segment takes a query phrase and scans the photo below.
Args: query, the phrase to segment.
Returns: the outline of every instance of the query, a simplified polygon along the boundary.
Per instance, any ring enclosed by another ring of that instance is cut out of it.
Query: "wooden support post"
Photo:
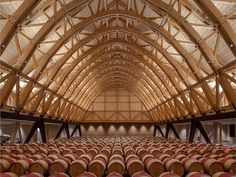
[[[197,126],[198,124],[198,128],[200,132],[204,138],[206,142],[211,144],[211,142],[203,126],[200,121],[196,121],[198,122]]]
[[[162,136],[162,137],[166,137],[165,136],[159,125],[156,125],[156,126],[158,130]]]
[[[168,122],[166,125],[166,127],[165,138],[167,139],[168,138],[170,127]]]
[[[154,124],[154,129],[153,136],[155,137],[156,136],[157,124]]]
[[[43,143],[46,143],[47,141],[46,135],[45,126],[43,118],[41,118],[40,121],[39,127],[42,140]]]
[[[172,125],[174,124],[168,123],[166,125],[166,133],[165,138],[168,138],[169,132],[169,131],[171,128],[173,132],[176,137],[176,138],[180,139],[180,138],[174,126]]]
[[[81,125],[79,124],[78,129],[80,138],[81,137],[82,137]]]
[[[211,143],[211,142],[203,126],[200,121],[196,120],[192,120],[191,122],[190,135],[189,139],[189,143],[193,143],[195,133],[197,128],[198,128],[198,129],[207,143]]]
[[[66,135],[69,140],[70,137],[69,128],[69,124],[67,122],[65,126]]]
[[[33,124],[31,129],[25,141],[25,144],[30,142],[30,141],[38,127],[40,130],[40,132],[43,144],[44,143],[46,143],[46,135],[44,123],[43,118],[40,118],[40,119],[34,122],[34,124]]]
[[[197,121],[193,120],[191,122],[190,132],[189,143],[193,143],[195,133],[196,129],[196,122]]]
[[[71,136],[72,137],[78,129],[79,132],[79,130],[80,124],[77,124],[74,128],[72,133]]]
[[[66,121],[66,123],[63,123],[58,132],[55,138],[56,139],[58,139],[60,136],[63,130],[65,129],[67,137],[68,138],[70,138],[69,129],[69,125]]]

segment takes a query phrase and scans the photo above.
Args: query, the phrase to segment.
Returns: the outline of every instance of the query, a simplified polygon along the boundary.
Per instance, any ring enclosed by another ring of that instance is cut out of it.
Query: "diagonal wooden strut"
[[[197,129],[199,130],[206,142],[211,144],[211,142],[201,122],[197,120],[192,120],[191,123],[190,135],[189,139],[189,143],[193,143],[194,137],[196,130]]]

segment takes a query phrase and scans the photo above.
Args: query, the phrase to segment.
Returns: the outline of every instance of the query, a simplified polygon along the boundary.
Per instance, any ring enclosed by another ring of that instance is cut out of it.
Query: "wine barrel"
[[[12,164],[10,168],[10,172],[12,172],[19,176],[23,175],[24,174],[28,171],[30,166],[33,162],[31,159],[21,159],[23,160],[18,160]]]
[[[101,154],[97,154],[94,158],[95,159],[100,159],[104,161],[106,165],[108,161],[108,157],[104,154],[100,153]]]
[[[10,169],[11,163],[5,159],[0,159],[0,174],[9,170]]]
[[[219,155],[224,153],[224,151],[223,150],[218,148],[214,148],[212,151],[212,154]]]
[[[166,158],[168,159],[165,159],[164,163],[165,167],[168,172],[174,172],[172,173],[176,174],[180,176],[184,176],[183,175],[185,171],[184,167],[179,160],[171,158]]]
[[[224,172],[219,172],[215,173],[212,177],[235,177],[236,175],[232,173]]]
[[[29,171],[32,172],[36,172],[40,174],[44,175],[48,172],[49,166],[52,162],[49,158],[45,158],[45,159],[36,160],[30,167]]]
[[[5,173],[1,173],[0,176],[1,177],[18,177],[15,173],[9,172],[3,172]]]
[[[56,161],[54,160],[58,159],[63,157],[59,154],[51,154],[47,157],[52,161]]]
[[[124,176],[118,173],[112,172],[114,173],[110,173],[105,177],[122,177]]]
[[[29,149],[25,149],[24,152],[24,153],[32,155],[36,154],[36,150],[32,148],[27,148]]]
[[[188,174],[187,173],[186,177],[211,177],[209,175],[202,173],[196,172],[192,172]]]
[[[146,164],[146,162],[150,159],[154,158],[154,156],[150,154],[145,154],[147,155],[144,155],[141,159],[144,164]]]
[[[153,159],[146,160],[148,161],[145,163],[147,171],[149,172],[149,175],[150,173],[152,177],[159,177],[161,173],[162,174],[165,170],[164,167],[161,161],[155,158],[151,158]]]
[[[79,149],[75,151],[75,153],[77,156],[78,157],[79,157],[84,154],[86,153],[83,149]]]
[[[70,176],[65,173],[56,173],[58,174],[53,174],[48,177],[68,177]]]
[[[120,159],[121,161],[125,161],[124,160],[123,156],[116,154],[115,154],[111,156],[109,160],[112,161],[110,160],[116,159]]]
[[[21,176],[19,177],[43,177],[43,175],[39,173],[33,172],[32,173],[28,173]]]
[[[225,151],[224,152],[228,154],[235,155],[236,155],[236,149],[227,148],[223,150]]]
[[[182,160],[182,164],[183,164],[185,168],[188,173],[195,172],[203,172],[204,170],[203,166],[202,165],[198,160],[191,158],[186,158]]]
[[[160,161],[164,162],[164,160],[171,157],[170,155],[166,154],[161,154],[158,156],[157,157]]]
[[[110,173],[114,173],[112,172],[118,173],[122,175],[124,174],[125,170],[125,165],[123,161],[119,159],[114,159],[110,161],[108,165],[108,172]]]
[[[142,162],[138,159],[134,158],[135,159],[131,159],[127,161],[127,169],[129,173],[131,176],[136,173],[144,170],[144,166]]]
[[[70,176],[75,177],[76,177],[81,174],[85,172],[87,169],[87,165],[85,161],[81,159],[79,159],[74,161],[70,164],[69,171]]]
[[[91,148],[88,152],[88,155],[89,153],[92,157],[93,158],[97,155],[99,151],[97,149],[93,148],[92,150]]]
[[[157,149],[154,148],[150,150],[150,153],[155,157],[156,157],[162,153]]]
[[[66,154],[62,157],[67,159],[71,162],[72,162],[78,158],[75,154]]]
[[[127,156],[126,157],[125,161],[128,163],[129,160],[132,159],[139,159],[139,157],[135,154],[131,154]]]
[[[17,155],[19,154],[23,154],[23,149],[12,149],[11,153]]]
[[[214,159],[207,158],[203,158],[200,160],[203,165],[205,170],[206,170],[209,175],[213,176],[215,173],[219,172],[223,172],[224,170],[224,168],[222,164],[216,160]]]
[[[167,155],[173,156],[175,154],[173,150],[167,149],[166,149],[162,152],[165,154],[169,154]]]
[[[147,150],[142,148],[140,148],[137,152],[138,155],[141,160],[143,157],[144,156],[148,154],[149,154]]]
[[[35,161],[36,160],[42,159],[46,157],[48,157],[44,154],[36,154],[30,157]]]
[[[61,153],[59,149],[54,148],[52,149],[51,149],[47,152],[50,154],[61,154]]]
[[[76,177],[96,177],[96,175],[90,172],[85,172],[83,173]]]
[[[93,173],[98,177],[102,177],[104,175],[106,167],[106,165],[104,161],[100,159],[94,159],[94,161],[93,159],[89,165],[88,170],[88,171]]]
[[[186,158],[186,155],[182,154],[177,154],[173,156],[174,158],[180,161],[181,161]]]
[[[49,174],[51,175],[59,173],[66,173],[68,169],[68,165],[69,163],[67,159],[57,159],[50,165],[49,170]]]
[[[227,172],[234,173],[236,174],[236,160],[234,159],[229,158],[225,157],[226,158],[221,158],[217,160],[224,166],[224,168]]]
[[[164,172],[166,173],[162,173],[159,177],[182,177],[178,175],[170,172]]]
[[[9,149],[0,149],[0,154],[11,154],[11,151],[13,150]]]
[[[143,171],[139,171],[141,172],[138,172],[132,175],[132,177],[153,177],[151,176],[147,173]]]
[[[87,161],[87,164],[89,164],[92,160],[93,159],[91,155],[89,154],[84,154],[80,156],[80,159],[83,159]]]

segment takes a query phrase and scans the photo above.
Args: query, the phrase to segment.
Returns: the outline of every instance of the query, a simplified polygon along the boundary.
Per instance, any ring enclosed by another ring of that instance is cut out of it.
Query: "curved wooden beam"
[[[22,23],[22,22],[34,9],[41,1],[42,0],[26,0],[22,2],[22,4],[17,9],[14,13],[14,14],[9,17],[9,19],[1,31],[0,40],[0,55],[2,55],[4,51],[7,47],[12,38],[16,32],[18,28],[17,29],[18,24]]]
[[[212,2],[213,1],[205,0],[194,0],[195,3],[202,9],[204,13],[208,15],[208,16],[214,23],[218,24],[217,28],[224,39],[228,45],[229,48],[236,57],[236,34],[227,20],[227,19],[217,8]]]

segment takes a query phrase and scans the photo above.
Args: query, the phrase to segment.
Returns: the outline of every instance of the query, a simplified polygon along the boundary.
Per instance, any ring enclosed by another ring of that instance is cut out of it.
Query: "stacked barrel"
[[[23,144],[8,146],[1,146],[0,151],[0,177],[13,177],[17,176],[28,177],[40,177],[45,176],[56,177],[101,177],[105,176],[112,177],[120,177],[124,175],[128,175],[134,177],[181,177],[205,177],[214,176],[212,177],[236,176],[236,147],[207,144],[197,142],[190,144],[185,141],[170,139],[135,136],[120,136],[118,137],[85,137],[79,138],[61,139],[50,141],[44,144],[40,143]]]

